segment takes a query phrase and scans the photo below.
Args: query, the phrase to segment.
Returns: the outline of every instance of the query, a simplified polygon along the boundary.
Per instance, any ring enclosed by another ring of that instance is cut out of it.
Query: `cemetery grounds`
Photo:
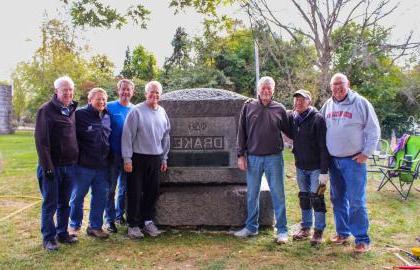
[[[299,242],[290,241],[287,245],[280,246],[274,243],[273,229],[263,229],[257,237],[244,240],[235,238],[226,231],[215,231],[201,229],[197,231],[179,230],[168,230],[158,238],[147,237],[141,240],[131,240],[126,236],[127,227],[119,227],[119,232],[104,241],[87,236],[84,229],[78,244],[71,246],[60,246],[60,251],[49,253],[41,248],[40,219],[41,196],[35,174],[37,160],[32,131],[21,131],[11,135],[0,135],[0,269],[353,269],[389,269],[402,264],[394,255],[395,250],[387,248],[386,243],[408,250],[415,245],[420,245],[415,238],[420,236],[420,193],[413,189],[407,201],[403,201],[395,190],[389,185],[379,192],[376,191],[380,175],[368,174],[368,208],[370,219],[370,235],[372,239],[372,250],[366,254],[357,256],[352,253],[353,244],[345,246],[336,246],[327,241],[318,248],[311,247],[309,241]],[[298,229],[300,210],[298,202],[293,157],[289,150],[285,150],[285,182],[287,202],[287,214],[290,233]],[[327,195],[327,227],[324,234],[326,239],[334,234],[334,225],[331,204]],[[85,229],[88,210],[85,210],[84,228]],[[414,187],[420,188],[420,181],[416,181]]]

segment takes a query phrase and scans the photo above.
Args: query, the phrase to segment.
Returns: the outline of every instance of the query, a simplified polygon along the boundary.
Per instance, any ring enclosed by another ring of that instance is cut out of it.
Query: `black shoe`
[[[56,241],[54,240],[44,240],[43,243],[43,248],[48,251],[56,251],[58,250],[58,246]]]
[[[116,224],[121,225],[125,225],[126,223],[126,221],[124,217],[122,217],[115,220],[115,222]]]
[[[78,242],[78,240],[77,236],[73,235],[67,235],[65,236],[57,236],[57,240],[59,243],[66,244],[73,244],[77,242]]]
[[[109,224],[108,222],[107,228],[106,226],[107,231],[113,233],[117,233],[118,231],[118,230],[114,222],[110,222]]]

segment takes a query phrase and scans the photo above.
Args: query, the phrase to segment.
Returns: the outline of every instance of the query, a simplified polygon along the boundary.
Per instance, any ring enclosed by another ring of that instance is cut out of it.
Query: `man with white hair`
[[[124,170],[129,173],[127,181],[127,212],[128,236],[133,239],[138,239],[144,236],[140,229],[143,228],[143,232],[155,237],[161,233],[155,225],[153,221],[155,214],[155,205],[158,197],[159,185],[159,170],[163,172],[167,171],[167,161],[170,144],[169,134],[170,128],[170,123],[167,115],[164,109],[158,104],[162,91],[162,87],[160,83],[156,81],[151,81],[145,85],[145,91],[146,101],[135,106],[130,112],[127,117],[123,128],[122,139],[122,155],[124,162]]]
[[[124,216],[126,201],[126,189],[127,175],[123,169],[123,162],[121,154],[121,140],[124,122],[129,112],[133,106],[130,101],[134,93],[134,84],[131,80],[123,79],[117,83],[118,95],[118,100],[112,101],[107,103],[107,107],[111,120],[111,132],[109,140],[110,140],[111,160],[109,171],[110,187],[108,192],[108,196],[106,210],[106,214],[107,230],[112,233],[116,233],[118,231],[115,223],[124,224],[125,222]],[[118,183],[118,194],[116,199],[115,197],[116,187]]]
[[[275,87],[275,83],[273,79],[267,76],[260,79],[258,83],[258,99],[247,100],[243,107],[240,116],[237,139],[238,157],[238,168],[247,172],[247,217],[245,227],[241,230],[234,233],[235,236],[242,238],[258,235],[259,198],[262,175],[265,173],[271,193],[276,222],[277,233],[276,240],[278,244],[285,244],[288,240],[284,185],[284,165],[282,152],[283,148],[282,131],[289,135],[286,111],[283,105],[277,102],[272,100]]]
[[[75,179],[75,165],[78,160],[78,145],[76,137],[75,112],[78,103],[73,100],[74,90],[74,83],[71,78],[66,75],[55,80],[54,85],[55,93],[51,100],[41,106],[37,112],[35,130],[35,142],[39,160],[38,164],[37,175],[43,199],[41,210],[41,230],[43,237],[43,247],[48,251],[53,251],[58,249],[57,241],[61,243],[70,244],[77,242],[77,238],[69,234],[67,228],[70,209],[69,203],[73,182]],[[56,212],[56,225],[54,222],[54,216]]]
[[[92,88],[88,94],[88,105],[81,108],[76,111],[76,124],[77,136],[79,147],[79,160],[77,168],[77,176],[74,189],[72,193],[70,204],[71,205],[70,220],[71,233],[77,234],[82,226],[83,214],[83,207],[84,199],[90,188],[91,194],[89,220],[89,224],[87,228],[87,234],[90,236],[103,239],[109,236],[102,228],[104,211],[106,204],[106,199],[109,183],[108,173],[109,161],[109,137],[111,132],[110,123],[110,117],[106,108],[107,94],[105,90],[101,88]]]
[[[343,73],[336,73],[331,80],[332,97],[328,99],[321,109],[325,119],[327,128],[326,139],[327,148],[331,156],[331,160],[329,170],[331,186],[330,192],[333,209],[337,235],[330,240],[334,243],[343,244],[347,242],[350,235],[354,236],[356,245],[354,251],[358,253],[366,253],[369,249],[370,239],[368,235],[369,222],[366,205],[366,186],[367,180],[366,161],[376,148],[380,135],[380,128],[376,114],[370,102],[351,89],[348,78]]]

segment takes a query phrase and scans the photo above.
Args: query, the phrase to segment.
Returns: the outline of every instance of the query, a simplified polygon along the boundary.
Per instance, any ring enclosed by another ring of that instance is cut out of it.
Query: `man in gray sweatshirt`
[[[153,220],[155,213],[155,204],[158,198],[159,184],[159,170],[163,171],[167,171],[167,160],[170,144],[169,134],[170,128],[170,123],[167,115],[164,109],[158,105],[162,91],[162,87],[160,83],[156,81],[151,81],[145,85],[145,91],[146,101],[134,106],[127,116],[124,125],[122,135],[122,155],[124,162],[124,170],[128,173],[127,186],[127,208],[128,236],[131,238],[140,238],[144,236],[140,229],[142,226],[144,232],[154,237],[161,233],[154,224]]]
[[[351,234],[355,237],[355,253],[363,253],[369,250],[370,239],[368,235],[369,224],[366,203],[366,186],[367,180],[366,161],[376,148],[380,135],[380,128],[376,114],[370,102],[351,89],[348,79],[344,74],[338,73],[332,76],[331,83],[332,97],[326,101],[321,110],[327,125],[326,141],[328,150],[331,156],[330,166],[329,170],[331,186],[330,192],[333,209],[337,235],[330,240],[335,244],[345,244]]]

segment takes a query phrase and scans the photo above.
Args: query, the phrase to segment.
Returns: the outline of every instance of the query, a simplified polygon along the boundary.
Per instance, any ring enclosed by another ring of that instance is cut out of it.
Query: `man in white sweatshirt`
[[[125,121],[122,134],[122,155],[124,162],[124,170],[128,173],[127,186],[127,212],[128,234],[129,238],[141,238],[144,236],[140,229],[141,226],[144,232],[153,237],[157,236],[161,233],[152,221],[155,216],[155,205],[158,198],[159,188],[159,170],[163,172],[167,170],[167,159],[170,146],[170,124],[169,119],[163,107],[158,104],[162,91],[162,87],[160,83],[156,81],[146,83],[145,90],[146,101],[138,104],[132,108]]]
[[[355,237],[355,253],[366,253],[369,249],[370,239],[368,235],[369,222],[366,205],[366,186],[367,180],[366,161],[376,148],[380,135],[379,123],[375,112],[370,102],[351,89],[348,79],[344,74],[336,73],[331,80],[332,97],[327,100],[321,110],[326,122],[327,127],[326,140],[328,150],[331,156],[330,166],[329,170],[331,186],[330,192],[333,209],[337,235],[330,240],[335,244],[345,244],[351,234]]]

